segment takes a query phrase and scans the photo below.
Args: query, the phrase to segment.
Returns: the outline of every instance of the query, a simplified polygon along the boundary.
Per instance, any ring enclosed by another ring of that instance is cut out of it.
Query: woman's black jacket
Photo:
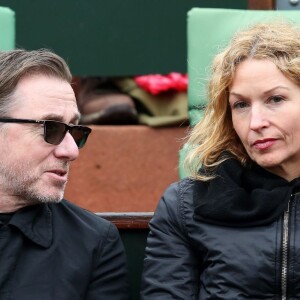
[[[155,299],[199,299],[203,300],[212,299],[228,299],[232,300],[247,299],[259,300],[290,299],[300,299],[300,193],[300,183],[299,178],[289,182],[256,166],[246,169],[241,167],[237,161],[229,159],[218,168],[216,178],[206,183],[190,179],[185,179],[170,186],[164,194],[150,223],[150,231],[147,242],[142,285],[142,300]]]

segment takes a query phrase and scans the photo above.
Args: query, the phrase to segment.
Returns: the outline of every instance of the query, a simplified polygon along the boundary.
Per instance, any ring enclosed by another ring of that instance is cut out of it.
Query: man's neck
[[[6,195],[0,194],[0,213],[11,213],[16,211],[20,209],[29,205],[28,201],[21,199],[17,197],[11,197]]]

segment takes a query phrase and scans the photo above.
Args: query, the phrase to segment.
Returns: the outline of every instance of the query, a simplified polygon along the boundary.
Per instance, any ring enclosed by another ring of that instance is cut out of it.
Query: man
[[[0,209],[0,300],[25,300],[97,300],[128,299],[126,266],[124,249],[116,228],[109,222],[62,199],[68,176],[70,162],[78,157],[80,148],[84,146],[91,129],[87,127],[77,125],[80,117],[71,83],[71,74],[64,60],[48,50],[29,51],[21,50],[0,52]]]

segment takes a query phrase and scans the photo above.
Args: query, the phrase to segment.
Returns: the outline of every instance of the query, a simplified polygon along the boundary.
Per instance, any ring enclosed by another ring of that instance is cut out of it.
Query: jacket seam
[[[106,245],[107,240],[110,233],[110,232],[112,225],[113,224],[109,224],[109,226],[108,226],[105,238],[105,240],[103,241],[100,236],[99,239],[97,247],[97,259],[98,261],[101,257],[102,253],[104,250],[105,246],[101,248],[103,249],[101,251],[100,248],[102,244]]]
[[[193,247],[197,248],[197,246],[190,237],[188,233],[188,231],[186,227],[186,220],[185,207],[184,194],[183,187],[185,186],[183,183],[187,182],[187,184],[193,183],[191,179],[186,179],[186,181],[181,181],[179,184],[178,194],[179,198],[179,204],[178,213],[180,217],[181,223],[180,221],[180,226],[182,230],[185,234],[186,238],[191,245],[193,245]]]
[[[188,232],[186,228],[186,218],[184,212],[184,199],[182,185],[183,185],[181,181],[179,184],[178,192],[179,200],[178,213],[180,217],[181,222],[180,223],[181,228],[184,232],[187,238],[190,240],[188,236]]]

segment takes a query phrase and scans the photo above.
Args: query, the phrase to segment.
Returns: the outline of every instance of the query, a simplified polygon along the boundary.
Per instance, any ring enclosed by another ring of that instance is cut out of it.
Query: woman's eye
[[[248,103],[243,101],[239,101],[235,103],[232,105],[233,110],[234,109],[243,109],[247,107],[248,107]]]
[[[284,100],[285,99],[281,96],[273,96],[269,98],[269,102],[278,103]]]

